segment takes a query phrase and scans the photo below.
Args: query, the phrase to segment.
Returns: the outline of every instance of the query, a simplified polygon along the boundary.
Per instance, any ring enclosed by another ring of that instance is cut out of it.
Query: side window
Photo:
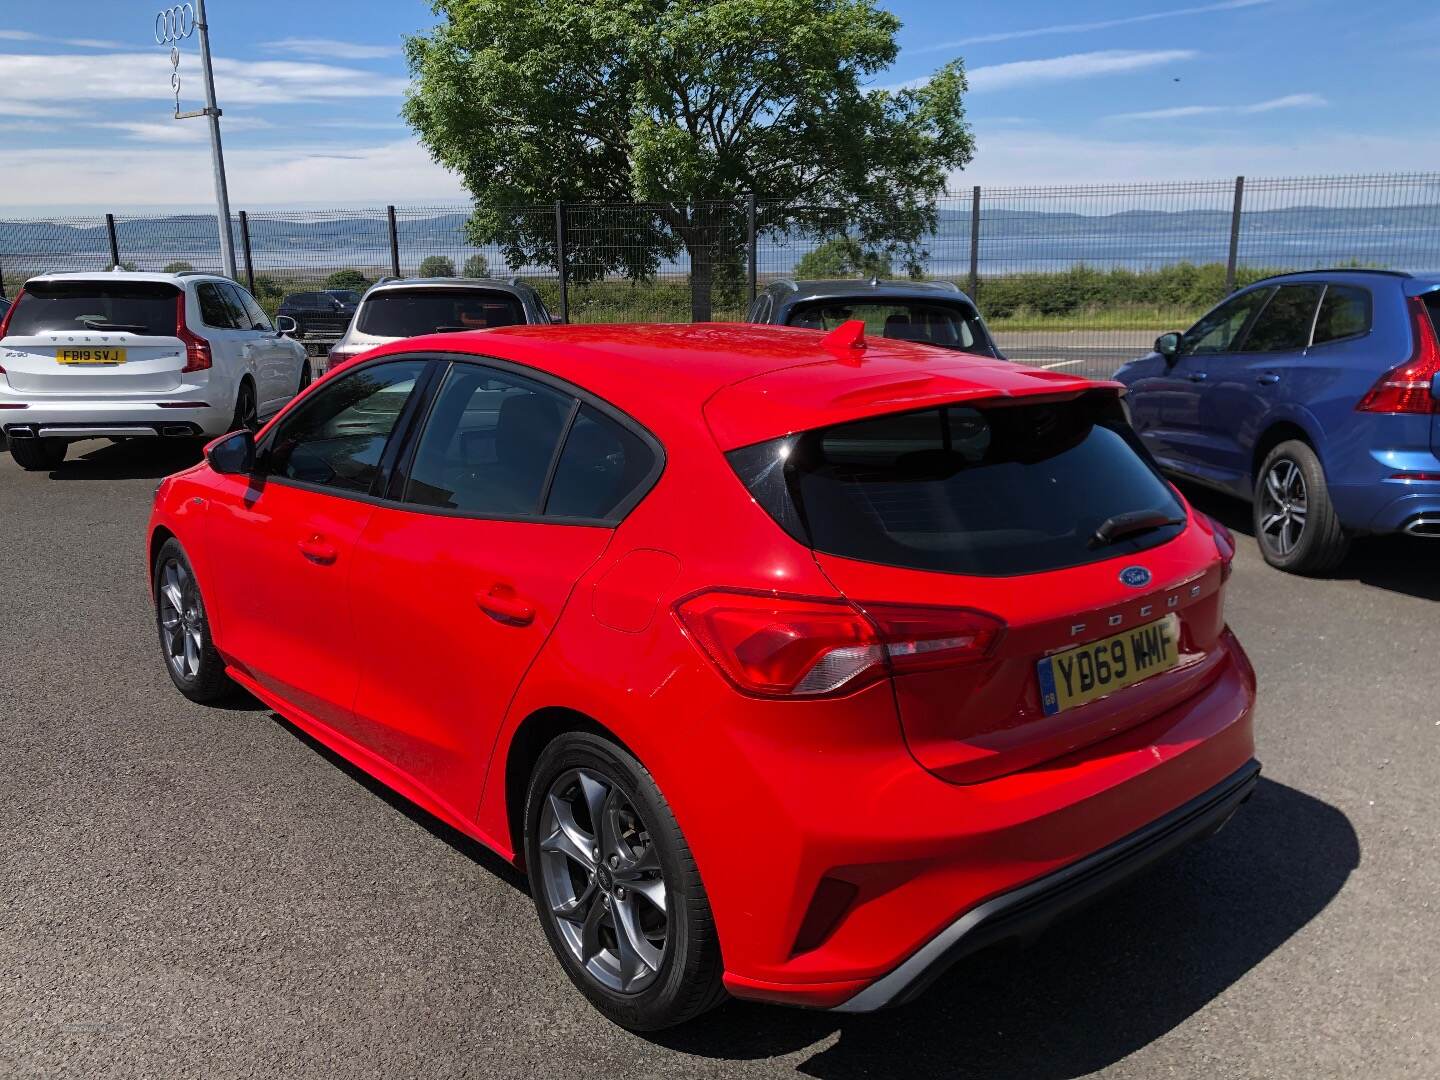
[[[1203,317],[1182,336],[1180,354],[1207,354],[1233,351],[1241,333],[1273,292],[1274,288],[1262,288],[1242,295],[1224,303]]]
[[[250,330],[255,329],[248,311],[244,303],[239,287],[233,284],[220,285],[220,290],[230,309],[235,327],[244,330]]]
[[[451,370],[433,406],[411,468],[405,498],[410,503],[496,517],[538,515],[546,480],[575,399],[520,376],[468,364],[455,364]]]
[[[242,304],[248,316],[250,324],[253,329],[273,334],[274,328],[268,317],[253,296],[247,290],[235,285],[234,291]]]
[[[626,501],[651,473],[657,459],[649,445],[635,433],[588,405],[582,405],[563,448],[544,511],[547,517],[567,517],[604,520]]]
[[[209,327],[232,329],[237,328],[234,314],[225,299],[217,283],[205,282],[197,285],[196,293],[203,323]]]
[[[1246,352],[1267,353],[1271,352],[1300,351],[1308,346],[1317,305],[1324,290],[1323,285],[1287,285],[1279,288],[1254,322],[1240,347]]]
[[[748,316],[748,321],[754,323],[768,323],[771,309],[771,297],[767,294],[763,294],[757,297]]]
[[[426,365],[426,360],[411,360],[377,365],[341,377],[309,398],[283,419],[265,452],[265,471],[270,475],[351,492],[368,493],[376,479],[382,454],[400,415]]]
[[[1332,285],[1327,288],[1319,309],[1313,340],[1315,345],[1361,335],[1371,330],[1371,299],[1368,290],[1356,287]]]

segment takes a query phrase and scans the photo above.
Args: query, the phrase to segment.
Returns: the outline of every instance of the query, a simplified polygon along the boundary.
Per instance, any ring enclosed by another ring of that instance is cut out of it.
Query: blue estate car
[[[1128,402],[1135,428],[1165,470],[1252,501],[1256,536],[1267,562],[1290,572],[1316,574],[1333,569],[1343,558],[1354,534],[1400,532],[1440,538],[1440,278],[1370,270],[1324,270],[1269,277],[1231,295],[1185,332],[1161,335],[1152,354],[1126,364],[1114,376],[1129,387]]]

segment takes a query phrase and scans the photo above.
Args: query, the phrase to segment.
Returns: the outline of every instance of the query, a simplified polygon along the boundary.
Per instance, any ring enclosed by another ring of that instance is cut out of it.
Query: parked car
[[[919,342],[963,352],[995,357],[1001,356],[973,301],[950,281],[885,281],[874,278],[819,281],[776,280],[758,293],[747,314],[748,322],[786,325],[828,331],[851,319],[864,322],[867,335]]]
[[[2,317],[9,307],[11,302],[6,297],[0,297],[0,317]]]
[[[294,319],[297,325],[296,336],[303,341],[318,340],[323,341],[336,339],[345,332],[356,309],[356,301],[344,298],[353,294],[354,290],[322,290],[293,293],[285,296],[277,310],[277,316],[287,316]]]
[[[960,954],[1022,934],[1227,820],[1257,781],[1252,742],[1253,672],[1222,611],[1233,541],[1166,484],[1127,425],[1116,386],[899,341],[861,340],[854,323],[830,335],[759,326],[518,327],[398,341],[334,371],[268,426],[212,443],[206,465],[168,478],[158,490],[148,541],[163,661],[180,693],[205,703],[240,686],[431,813],[526,868],[540,921],[565,973],[607,1017],[638,1030],[692,1018],[724,995],[858,1012],[905,1000]]]
[[[521,324],[547,324],[554,321],[535,289],[523,282],[486,279],[440,278],[387,279],[371,287],[363,296],[348,329],[329,351],[327,370],[384,343],[437,332],[454,332]]]
[[[1269,564],[1296,573],[1324,573],[1339,564],[1356,534],[1401,532],[1440,537],[1440,344],[1437,340],[1440,278],[1371,270],[1326,270],[1270,277],[1232,295],[1185,332],[1161,335],[1152,354],[1123,366],[1115,377],[1127,385],[1133,424],[1164,469],[1251,501],[1258,547]]]
[[[311,381],[304,348],[287,336],[294,322],[281,316],[274,326],[251,295],[232,281],[215,275],[115,272],[43,275],[29,279],[0,323],[0,420],[16,462],[26,469],[49,470],[63,461],[69,442],[90,438],[213,436],[240,428],[256,429]]]

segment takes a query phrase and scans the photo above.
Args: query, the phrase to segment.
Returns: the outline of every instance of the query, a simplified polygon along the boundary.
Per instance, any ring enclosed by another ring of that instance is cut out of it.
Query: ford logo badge
[[[1132,588],[1142,588],[1150,584],[1152,577],[1151,571],[1142,566],[1130,566],[1123,569],[1119,575],[1119,580],[1125,585]]]

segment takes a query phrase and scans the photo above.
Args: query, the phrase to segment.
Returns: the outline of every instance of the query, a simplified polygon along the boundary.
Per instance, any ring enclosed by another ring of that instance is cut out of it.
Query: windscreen
[[[916,342],[985,355],[993,355],[990,341],[975,310],[962,303],[896,300],[832,300],[811,301],[795,305],[787,319],[788,325],[819,330],[830,330],[849,320],[863,320],[867,337],[882,337]]]
[[[177,288],[164,283],[79,281],[75,282],[28,282],[17,302],[6,335],[20,337],[46,333],[98,331],[125,332],[146,336],[174,337],[177,331]]]
[[[422,290],[387,290],[373,295],[361,305],[357,330],[362,334],[381,337],[411,337],[429,333],[474,330],[524,323],[524,313],[519,301],[510,294],[492,290],[472,290],[445,288]]]
[[[878,564],[932,571],[992,576],[1026,574],[1073,566],[1151,547],[1173,538],[1183,529],[1185,513],[1175,494],[1154,468],[1126,422],[1118,400],[1107,393],[1050,403],[953,406],[881,416],[785,437],[730,452],[727,457],[756,500],[794,537],[821,552]]]

